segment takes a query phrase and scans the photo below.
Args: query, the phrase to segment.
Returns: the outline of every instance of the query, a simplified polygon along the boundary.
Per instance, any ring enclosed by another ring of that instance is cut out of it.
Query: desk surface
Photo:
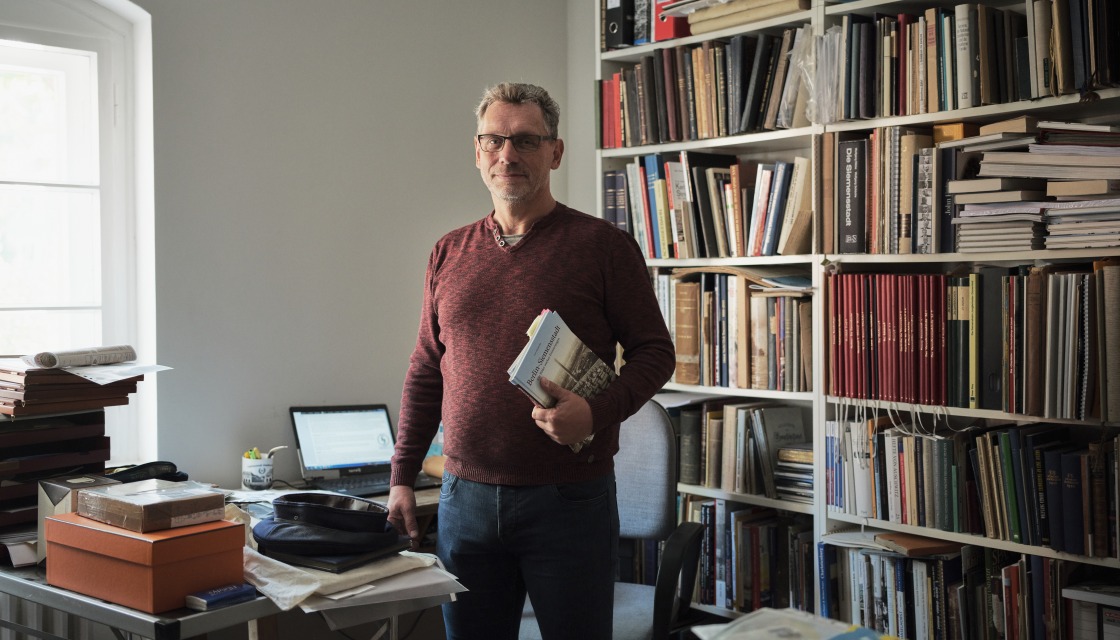
[[[146,613],[49,585],[46,581],[45,570],[39,567],[0,567],[0,591],[32,602],[104,624],[114,628],[158,640],[175,640],[197,636],[263,617],[279,613],[280,609],[267,598],[261,596],[252,601],[205,612],[194,611],[184,608],[156,615]]]
[[[201,635],[279,613],[280,609],[268,598],[261,596],[251,601],[204,612],[184,608],[160,614],[150,614],[47,584],[44,567],[38,566],[16,568],[0,566],[0,592],[100,623],[119,630],[158,640],[177,640]],[[416,491],[418,517],[434,516],[438,508],[439,488],[431,488]],[[428,602],[417,601],[417,606],[432,606]]]
[[[440,491],[439,487],[416,490],[415,495],[417,505],[418,515],[428,515],[436,512],[439,503]]]

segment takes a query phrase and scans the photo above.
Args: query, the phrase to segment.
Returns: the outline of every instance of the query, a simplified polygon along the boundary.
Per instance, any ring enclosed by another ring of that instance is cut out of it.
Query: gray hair
[[[560,109],[558,104],[545,89],[535,85],[523,83],[507,83],[492,86],[486,89],[480,102],[475,111],[477,120],[481,122],[487,110],[492,104],[499,102],[513,104],[523,104],[528,103],[535,104],[541,109],[550,136],[558,138],[558,129],[560,117]]]

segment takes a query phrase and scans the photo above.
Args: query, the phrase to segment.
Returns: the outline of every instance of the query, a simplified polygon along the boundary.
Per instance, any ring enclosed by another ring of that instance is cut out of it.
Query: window
[[[147,14],[125,0],[0,0],[0,292],[0,354],[15,354],[122,343],[134,344],[145,362],[155,362],[151,146],[150,27]],[[155,459],[155,433],[139,426],[155,424],[155,380],[149,376],[127,406],[106,409],[107,433],[112,440],[113,464]]]
[[[0,281],[6,282],[0,306],[0,352],[13,354],[100,345],[102,332],[101,242],[96,53],[0,40]]]

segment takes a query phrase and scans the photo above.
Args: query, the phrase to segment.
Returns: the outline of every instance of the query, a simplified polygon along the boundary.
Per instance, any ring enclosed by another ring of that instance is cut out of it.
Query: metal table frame
[[[263,640],[277,636],[276,616],[282,612],[272,601],[263,596],[247,602],[202,612],[184,608],[160,614],[150,614],[47,584],[44,569],[37,567],[0,567],[0,592],[62,613],[106,626],[121,640],[126,640],[129,634],[157,640],[180,640],[243,624],[261,622],[254,635]],[[347,613],[343,627],[383,620],[380,630],[373,637],[394,640],[398,637],[398,616],[440,605],[451,600],[450,594],[407,598],[392,601],[357,605],[352,608],[322,610],[321,615]],[[31,628],[0,618],[0,629],[9,629],[28,636],[48,640],[71,640],[51,633]]]
[[[160,614],[150,614],[52,586],[47,584],[44,571],[36,567],[0,567],[0,592],[91,621],[105,625],[119,638],[125,638],[125,632],[157,640],[176,640],[193,637],[279,613],[280,609],[267,598],[261,596],[251,601],[204,612],[182,609]],[[0,626],[41,638],[55,639],[60,637],[41,631],[31,630],[12,622],[0,619]]]
[[[261,624],[260,636],[272,636],[275,625],[274,617],[282,611],[268,598],[261,596],[251,601],[204,612],[195,611],[184,608],[160,614],[150,614],[47,584],[44,568],[40,566],[15,568],[0,565],[0,594],[5,594],[73,616],[107,626],[118,639],[125,640],[125,634],[133,634],[154,640],[178,640],[199,636],[222,629],[272,617],[271,624]],[[377,636],[381,637],[387,630],[389,639],[397,638],[397,615],[440,605],[450,600],[448,596],[409,599],[381,604],[363,605],[361,614],[352,621],[358,623],[386,620]],[[435,514],[438,506],[439,488],[417,491],[417,512],[423,532]],[[70,640],[47,632],[28,628],[12,621],[0,619],[0,629],[10,629],[29,636],[49,640]]]

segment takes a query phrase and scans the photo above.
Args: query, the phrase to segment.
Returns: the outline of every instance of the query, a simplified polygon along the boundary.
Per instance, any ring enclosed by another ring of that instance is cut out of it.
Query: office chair
[[[677,523],[677,444],[670,418],[659,404],[651,401],[621,424],[619,453],[614,457],[621,537],[665,541],[654,586],[616,582],[614,598],[614,640],[664,640],[693,622],[690,604],[696,578],[703,526],[692,522]],[[520,632],[520,640],[536,640],[542,638],[531,605],[526,601]]]

